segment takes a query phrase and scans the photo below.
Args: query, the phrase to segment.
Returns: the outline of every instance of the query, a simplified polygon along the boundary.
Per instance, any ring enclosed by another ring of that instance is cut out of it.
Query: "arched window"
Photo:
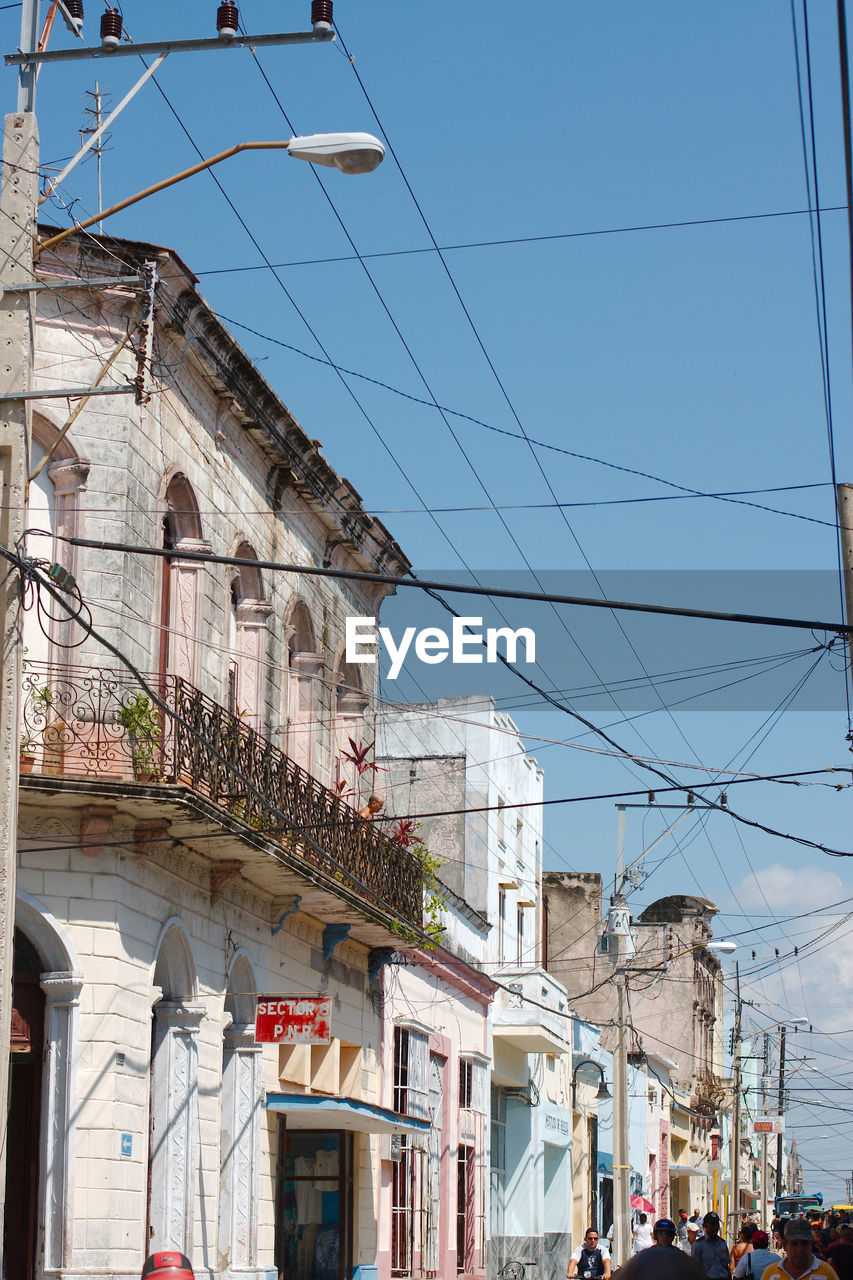
[[[369,772],[361,773],[353,757],[367,746],[365,713],[369,705],[369,696],[363,691],[361,673],[358,665],[346,663],[341,657],[338,664],[334,690],[334,700],[332,783],[336,790],[358,810],[374,788],[374,776]],[[372,751],[368,758],[372,761]]]
[[[256,982],[251,964],[246,956],[238,953],[232,964],[225,1003],[220,1124],[220,1184],[218,1233],[220,1269],[231,1274],[256,1267],[257,1254],[257,1212],[260,1148],[262,1048],[255,1039]]]
[[[155,1000],[152,1017],[147,1252],[169,1248],[191,1255],[197,1160],[198,1033],[205,1007],[195,1002],[196,988],[195,967],[187,935],[178,920],[167,923],[160,940],[153,978]]]
[[[311,616],[304,602],[297,600],[290,607],[284,631],[286,650],[286,666],[284,674],[284,699],[285,751],[289,757],[308,771],[314,768],[317,725],[317,683],[324,661],[322,652],[318,651]]]
[[[209,551],[211,546],[203,540],[198,506],[192,487],[185,475],[176,472],[169,482],[165,492],[165,512],[163,518],[163,548],[175,554],[165,559],[162,568],[161,589],[159,666],[162,675],[168,673],[195,682],[198,668],[198,645],[201,577],[204,565],[180,559],[181,551]]]
[[[263,727],[263,713],[267,643],[267,623],[273,607],[266,601],[262,574],[258,568],[248,565],[239,568],[230,582],[228,608],[228,634],[227,705],[232,714],[237,714],[252,728],[260,732]],[[244,541],[239,543],[233,555],[240,559],[257,560],[253,546]]]

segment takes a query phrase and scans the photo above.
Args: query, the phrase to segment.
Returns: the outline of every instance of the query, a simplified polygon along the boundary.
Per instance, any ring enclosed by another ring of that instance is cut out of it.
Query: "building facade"
[[[443,814],[420,819],[422,835],[432,854],[442,859],[441,876],[452,894],[488,922],[488,932],[457,942],[459,955],[486,971],[495,984],[489,1024],[490,1088],[489,1182],[487,1187],[486,1266],[489,1276],[511,1259],[527,1263],[540,1277],[564,1276],[569,1246],[568,1209],[571,1181],[571,1085],[570,1022],[565,990],[545,969],[542,960],[542,772],[526,753],[513,720],[497,711],[491,699],[471,696],[382,709],[377,728],[377,756],[382,768],[382,785],[394,814]]]
[[[8,1162],[6,1278],[134,1276],[154,1249],[176,1248],[190,1256],[197,1275],[323,1280],[376,1273],[383,1141],[391,1134],[418,1138],[429,1122],[384,1107],[380,1086],[383,1042],[378,963],[403,931],[422,939],[423,871],[419,859],[357,816],[366,780],[359,766],[373,689],[342,658],[347,614],[377,614],[386,588],[261,569],[258,560],[403,573],[409,564],[385,528],[365,512],[353,487],[336,473],[198,294],[192,274],[173,253],[152,246],[87,235],[41,256],[39,278],[62,287],[37,293],[34,403],[30,470],[44,463],[31,485],[30,553],[65,565],[79,584],[79,607],[98,635],[86,634],[52,599],[27,597],[12,1059],[12,1156]],[[253,1014],[259,993],[330,1000],[327,1042],[257,1044]],[[91,386],[118,347],[108,380],[140,391],[85,397],[66,435],[67,406],[50,388]],[[62,539],[79,536],[161,551],[159,557],[78,547]],[[157,278],[148,363],[139,327],[154,270]],[[238,565],[200,563],[193,555],[209,551],[241,560]]]

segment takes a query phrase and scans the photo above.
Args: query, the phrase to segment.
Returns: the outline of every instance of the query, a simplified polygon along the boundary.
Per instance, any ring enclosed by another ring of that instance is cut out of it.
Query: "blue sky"
[[[233,158],[216,175],[270,262],[285,264],[274,277],[210,176],[200,176],[113,219],[115,233],[170,245],[200,277],[200,286],[299,420],[395,534],[419,572],[585,570],[679,570],[691,601],[698,571],[835,570],[833,509],[810,234],[805,179],[790,6],[782,0],[685,5],[659,0],[577,0],[545,8],[501,1],[336,4],[336,21],[369,103],[341,46],[273,49],[249,52],[169,57],[157,80],[203,156],[240,141],[333,129],[366,129],[390,140],[423,218],[392,156],[370,177],[349,179],[268,153]],[[835,918],[785,919],[853,894],[848,863],[713,816],[693,834],[689,818],[636,897],[637,907],[664,893],[702,891],[730,913],[719,932],[773,926],[743,937],[741,966],[756,1025],[805,1012],[823,1032],[852,1027],[853,957],[843,940],[792,967],[771,966],[796,928],[801,945]],[[703,776],[679,765],[745,767],[763,773],[848,764],[845,711],[806,712],[808,685],[787,711],[765,723],[774,704],[715,712],[660,711],[610,731],[631,750],[669,760],[679,780]],[[161,95],[149,84],[115,125],[103,168],[106,204],[197,161],[197,154]],[[513,713],[545,770],[549,798],[647,785],[645,773],[625,763],[535,738],[593,740],[568,718],[532,706]],[[822,215],[831,391],[838,477],[852,479],[849,256],[844,212]],[[38,107],[44,163],[75,151],[86,92],[97,79],[115,103],[143,69],[137,58],[48,67],[40,77]],[[845,201],[835,6],[810,0],[809,17],[820,204],[828,209]],[[849,792],[755,784],[730,788],[729,805],[761,823],[852,850]],[[610,871],[616,834],[612,801],[549,810],[546,822],[549,866]],[[553,502],[536,458],[561,502],[601,502],[672,494],[663,484],[602,465],[607,462],[708,492],[807,484],[821,487],[755,497],[794,516],[704,499],[549,510],[468,511],[428,515],[417,509]],[[124,19],[135,40],[213,34],[215,2],[127,4]],[[843,1142],[808,1143],[826,1112],[799,1110],[803,1150],[828,1195],[842,1191]],[[244,29],[253,32],[306,28],[309,4],[249,0],[240,6]],[[741,631],[720,644],[728,659],[810,647],[811,635]],[[74,172],[48,215],[61,225],[97,208],[93,164]],[[682,628],[679,653],[661,650],[630,617],[622,623],[652,673],[691,665],[691,635]],[[667,826],[666,815],[631,811],[628,852],[633,858]],[[836,1077],[851,1041],[801,1036],[799,1044]],[[396,393],[440,404],[507,432],[601,460],[584,462],[416,403]],[[642,676],[641,664],[612,626],[618,676]],[[778,676],[777,703],[797,685],[811,659],[804,655]],[[625,228],[762,214],[786,216],[634,231]],[[5,50],[18,45],[18,11],[0,11]],[[422,220],[442,247],[446,264],[474,325],[466,317]],[[799,614],[799,593],[781,588],[778,611]],[[393,390],[337,373],[308,356],[369,376]],[[99,8],[88,0],[87,34],[93,44]],[[6,71],[6,109],[14,107],[14,73]],[[596,722],[614,725],[621,713],[598,708]],[[703,662],[716,633],[695,637]],[[58,26],[52,48],[71,43]],[[559,670],[537,674],[560,685]]]

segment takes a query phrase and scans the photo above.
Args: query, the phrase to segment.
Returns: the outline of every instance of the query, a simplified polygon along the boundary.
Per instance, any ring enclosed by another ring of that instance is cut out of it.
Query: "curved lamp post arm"
[[[157,183],[113,205],[36,245],[34,255],[36,259],[41,252],[60,243],[75,233],[84,230],[105,219],[162,190],[166,189],[243,151],[265,149],[289,149],[290,142],[285,141],[270,141],[266,142],[247,142],[239,144]]]
[[[589,1066],[593,1067],[600,1073],[599,1090],[598,1097],[604,1099],[610,1097],[606,1084],[604,1068],[602,1064],[591,1058],[581,1058],[575,1065],[572,1074],[572,1102],[574,1107],[577,1083],[577,1073],[580,1068]]]
[[[57,245],[72,235],[196,174],[208,169],[241,152],[253,150],[287,150],[293,157],[329,167],[336,167],[346,174],[366,173],[375,169],[384,157],[385,149],[381,142],[371,135],[362,133],[320,134],[283,140],[242,142],[168,178],[162,180],[35,245],[34,260],[46,249]]]

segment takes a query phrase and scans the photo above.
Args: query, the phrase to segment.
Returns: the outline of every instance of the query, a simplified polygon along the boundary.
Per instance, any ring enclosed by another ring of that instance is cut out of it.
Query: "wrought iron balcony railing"
[[[418,859],[358,816],[353,808],[237,717],[178,676],[145,676],[172,714],[160,711],[127,671],[25,663],[20,757],[22,774],[186,786],[233,819],[282,847],[297,860],[306,862],[402,918],[407,924],[422,927],[424,869]]]

